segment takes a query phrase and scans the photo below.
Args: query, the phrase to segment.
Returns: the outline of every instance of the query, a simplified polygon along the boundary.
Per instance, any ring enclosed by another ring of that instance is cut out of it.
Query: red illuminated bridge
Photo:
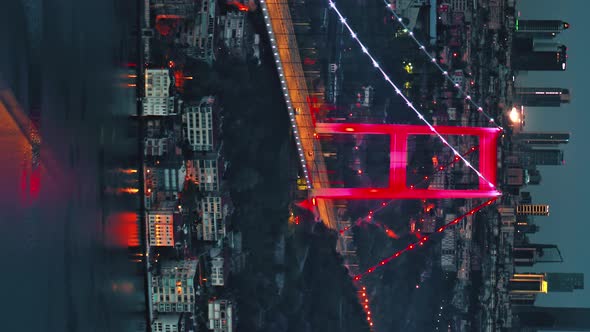
[[[447,198],[477,198],[496,197],[501,194],[495,189],[496,179],[496,143],[500,132],[499,128],[453,127],[433,127],[440,135],[468,135],[477,136],[480,141],[479,168],[479,188],[472,190],[434,190],[409,188],[406,183],[407,150],[407,140],[409,135],[433,135],[432,129],[427,126],[393,125],[386,124],[316,123],[308,102],[310,97],[287,2],[280,0],[260,0],[275,59],[283,92],[287,105],[303,171],[311,196],[317,198],[317,204],[320,217],[327,226],[334,229],[341,229],[347,226],[339,224],[330,201],[334,199],[420,199]],[[361,134],[388,135],[390,139],[390,179],[388,188],[331,188],[327,170],[319,140],[319,134]]]

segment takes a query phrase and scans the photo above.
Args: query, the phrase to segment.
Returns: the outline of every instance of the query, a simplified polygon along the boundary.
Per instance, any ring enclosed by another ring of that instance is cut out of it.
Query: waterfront
[[[3,307],[3,317],[10,317],[3,328],[15,331],[129,331],[145,330],[145,296],[143,266],[140,261],[138,217],[139,197],[132,192],[139,187],[138,166],[138,127],[129,116],[136,114],[136,93],[131,71],[126,66],[136,58],[133,31],[138,11],[134,6],[135,2],[127,2],[124,9],[118,1],[104,2],[52,1],[44,3],[28,1],[27,18],[22,7],[14,3],[2,11],[2,45],[13,46],[2,62],[2,153],[2,204],[4,213],[0,220],[5,238],[2,256],[5,272],[1,281],[7,286],[4,294],[12,303]],[[36,108],[41,109],[38,120],[41,148],[38,156],[21,124]]]

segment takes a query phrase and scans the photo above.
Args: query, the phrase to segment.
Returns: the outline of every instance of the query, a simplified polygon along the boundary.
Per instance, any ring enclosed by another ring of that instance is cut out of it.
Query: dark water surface
[[[0,284],[3,299],[0,309],[3,331],[145,331],[145,297],[138,222],[139,196],[128,192],[139,187],[138,174],[132,170],[139,170],[137,125],[128,117],[136,113],[136,93],[127,63],[137,62],[136,45],[133,35],[137,21],[137,0],[8,0],[0,2],[0,235]],[[30,130],[30,118],[39,131]]]

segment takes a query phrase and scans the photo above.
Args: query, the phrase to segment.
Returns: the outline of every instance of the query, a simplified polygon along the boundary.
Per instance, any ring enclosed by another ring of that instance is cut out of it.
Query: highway
[[[296,135],[296,143],[300,152],[300,158],[304,157],[302,163],[307,172],[309,180],[313,189],[318,189],[329,185],[327,171],[319,141],[314,137],[315,131],[311,113],[307,101],[309,95],[289,10],[288,3],[279,1],[262,1],[261,2],[275,57],[279,70],[279,74],[293,123],[294,134]],[[331,200],[317,199],[316,202],[320,218],[330,229],[340,229]]]

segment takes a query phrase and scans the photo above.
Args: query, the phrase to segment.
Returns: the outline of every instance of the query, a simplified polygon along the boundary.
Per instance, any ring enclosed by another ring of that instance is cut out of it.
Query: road
[[[329,185],[327,171],[319,141],[314,136],[315,132],[313,120],[307,101],[309,95],[289,10],[288,4],[284,1],[261,1],[261,3],[267,24],[267,29],[272,28],[271,39],[271,44],[275,53],[275,59],[279,60],[278,64],[282,66],[284,74],[280,74],[284,92],[288,94],[293,109],[299,110],[294,115],[299,141],[300,146],[308,168],[313,189],[318,189]],[[330,200],[318,199],[316,201],[319,214],[323,222],[331,229],[339,229],[338,221],[334,212],[334,206]]]

